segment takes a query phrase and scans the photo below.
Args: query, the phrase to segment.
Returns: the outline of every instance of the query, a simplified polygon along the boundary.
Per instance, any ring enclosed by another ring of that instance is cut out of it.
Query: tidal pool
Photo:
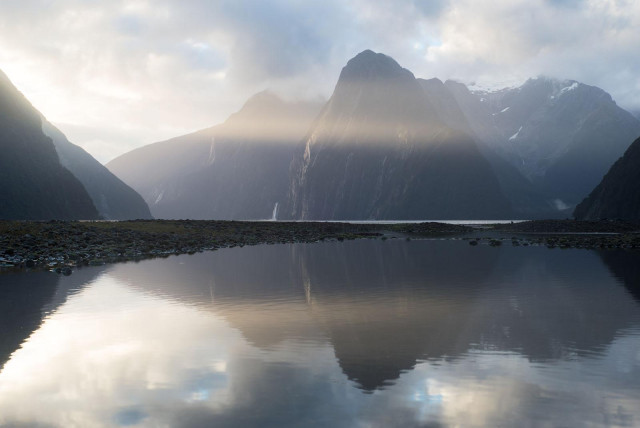
[[[0,275],[0,426],[51,427],[328,427],[447,427],[640,426],[640,253],[481,245],[474,247],[458,240],[361,240],[310,244],[265,245],[82,269],[67,277],[45,272]]]

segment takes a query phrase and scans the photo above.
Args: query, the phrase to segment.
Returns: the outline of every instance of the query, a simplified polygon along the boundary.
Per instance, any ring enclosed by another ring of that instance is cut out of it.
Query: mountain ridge
[[[114,175],[105,167],[82,148],[70,142],[62,132],[42,116],[42,127],[44,134],[51,138],[61,163],[66,168],[83,184],[102,218],[109,220],[151,219],[152,217],[148,207],[140,195]]]
[[[487,162],[480,154],[471,137],[447,126],[437,117],[436,109],[425,95],[413,74],[386,55],[365,51],[350,60],[341,72],[333,94],[300,147],[291,167],[291,182],[286,210],[287,218],[308,220],[387,219],[485,218],[511,213]]]
[[[5,219],[34,220],[46,220],[99,219],[98,212],[85,188],[71,172],[62,166],[52,140],[43,133],[40,114],[18,90],[4,73],[0,71],[0,149],[3,153],[0,157],[0,202],[0,218]]]
[[[106,165],[142,195],[157,217],[178,218],[263,219],[276,217],[280,219],[354,219],[531,218],[566,218],[628,146],[629,136],[640,131],[640,122],[618,106],[604,90],[575,81],[540,77],[529,79],[520,86],[492,91],[471,90],[461,82],[417,78],[389,56],[366,49],[349,60],[341,71],[330,100],[302,121],[291,120],[292,110],[266,92],[257,94],[222,124],[135,150]],[[282,132],[290,123],[305,122],[294,132]],[[280,109],[287,112],[275,121],[271,113]],[[150,166],[164,164],[161,169]]]
[[[106,167],[141,194],[157,218],[226,219],[258,220],[272,218],[276,204],[282,205],[286,195],[287,177],[293,144],[302,138],[321,106],[316,103],[287,102],[269,91],[263,91],[250,98],[240,110],[232,115],[223,123],[189,134],[140,148],[119,157],[108,163]],[[162,168],[154,167],[160,164],[167,166]],[[172,159],[168,165],[166,159]]]
[[[575,208],[574,215],[578,220],[620,219],[640,221],[640,138],[637,138],[630,146],[621,158],[614,163],[602,180],[586,198]]]

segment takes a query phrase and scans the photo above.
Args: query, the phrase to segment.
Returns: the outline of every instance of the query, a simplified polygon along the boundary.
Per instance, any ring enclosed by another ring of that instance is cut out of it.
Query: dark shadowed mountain
[[[107,166],[111,171],[141,194],[150,207],[153,215],[158,218],[233,219],[267,219],[272,217],[277,210],[277,205],[282,205],[287,194],[289,165],[292,160],[295,144],[301,140],[321,107],[320,103],[294,103],[284,101],[270,92],[262,92],[253,97],[235,114],[222,124],[190,134],[140,148],[111,161]]]
[[[102,218],[111,220],[148,219],[152,218],[148,207],[140,195],[114,175],[105,167],[82,148],[71,143],[63,133],[43,118],[42,123],[43,132],[52,139],[61,164],[71,172],[84,186]]]
[[[621,158],[617,160],[602,180],[589,195],[589,196],[576,207],[574,214],[577,219],[591,220],[607,218],[623,219],[640,221],[640,137],[634,141]]]
[[[284,216],[297,219],[414,219],[507,218],[513,215],[508,201],[502,193],[496,176],[469,134],[451,126],[438,115],[438,107],[446,111],[456,106],[433,104],[411,72],[401,67],[390,57],[365,50],[350,61],[343,69],[331,98],[299,147],[291,167],[291,181],[289,199]]]
[[[474,130],[484,145],[488,146],[514,166],[560,209],[567,213],[591,191],[610,167],[624,153],[630,142],[640,134],[640,121],[628,112],[618,107],[609,94],[599,88],[572,81],[563,81],[546,78],[529,79],[520,87],[493,92],[474,92],[475,102],[467,106],[462,97],[458,98]]]
[[[78,179],[68,170],[62,166],[51,139],[43,133],[40,114],[12,84],[4,74],[0,71],[0,149],[2,153],[0,160],[0,218],[7,219],[43,220],[50,219],[98,219],[98,213],[89,195]]]
[[[0,332],[0,371],[13,352],[20,347],[21,343],[31,335],[40,325],[44,316],[42,310],[45,305],[50,302],[55,294],[59,276],[50,272],[31,272],[18,274],[10,273],[3,273],[0,277]]]

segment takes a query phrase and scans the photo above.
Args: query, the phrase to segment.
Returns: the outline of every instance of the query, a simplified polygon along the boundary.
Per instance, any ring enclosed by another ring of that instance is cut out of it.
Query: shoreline
[[[594,222],[567,220],[541,220],[473,226],[438,222],[378,223],[307,222],[175,220],[135,220],[106,222],[66,221],[0,221],[0,272],[36,270],[49,270],[69,276],[78,267],[139,260],[249,245],[287,243],[307,243],[336,240],[404,238],[408,240],[416,238],[444,238],[468,240],[471,245],[487,242],[492,246],[499,246],[506,241],[515,246],[545,246],[549,248],[624,249],[640,249],[640,224],[618,221],[602,221]]]

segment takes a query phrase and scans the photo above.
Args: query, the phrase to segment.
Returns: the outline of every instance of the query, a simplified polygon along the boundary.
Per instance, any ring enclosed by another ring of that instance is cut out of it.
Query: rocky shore
[[[493,225],[490,230],[504,236],[498,239],[494,238],[488,238],[493,245],[499,245],[504,241],[511,241],[512,245],[543,245],[549,248],[620,249],[640,249],[640,224],[630,222],[615,220],[585,221],[567,220],[536,220],[514,223]],[[504,238],[505,234],[514,234],[509,238]]]
[[[467,239],[472,246],[482,242],[496,247],[510,241],[512,245],[545,245],[550,248],[640,248],[640,225],[622,222],[585,222],[548,220],[496,225],[482,231],[482,235],[473,227],[430,222],[397,224],[362,224],[327,222],[265,222],[165,220],[139,220],[119,222],[79,222],[57,221],[44,222],[0,221],[0,270],[48,269],[63,274],[71,274],[76,267],[199,252],[246,245],[289,243],[306,243],[331,240],[339,241],[366,238],[391,238],[446,237]]]
[[[223,248],[248,245],[354,239],[358,238],[377,237],[381,233],[366,225],[335,223],[285,223],[269,222],[136,220],[120,222],[74,222],[60,221],[40,222],[0,221],[0,266],[5,269],[50,269],[69,275],[73,267],[87,265],[98,265],[115,262],[198,252]]]

